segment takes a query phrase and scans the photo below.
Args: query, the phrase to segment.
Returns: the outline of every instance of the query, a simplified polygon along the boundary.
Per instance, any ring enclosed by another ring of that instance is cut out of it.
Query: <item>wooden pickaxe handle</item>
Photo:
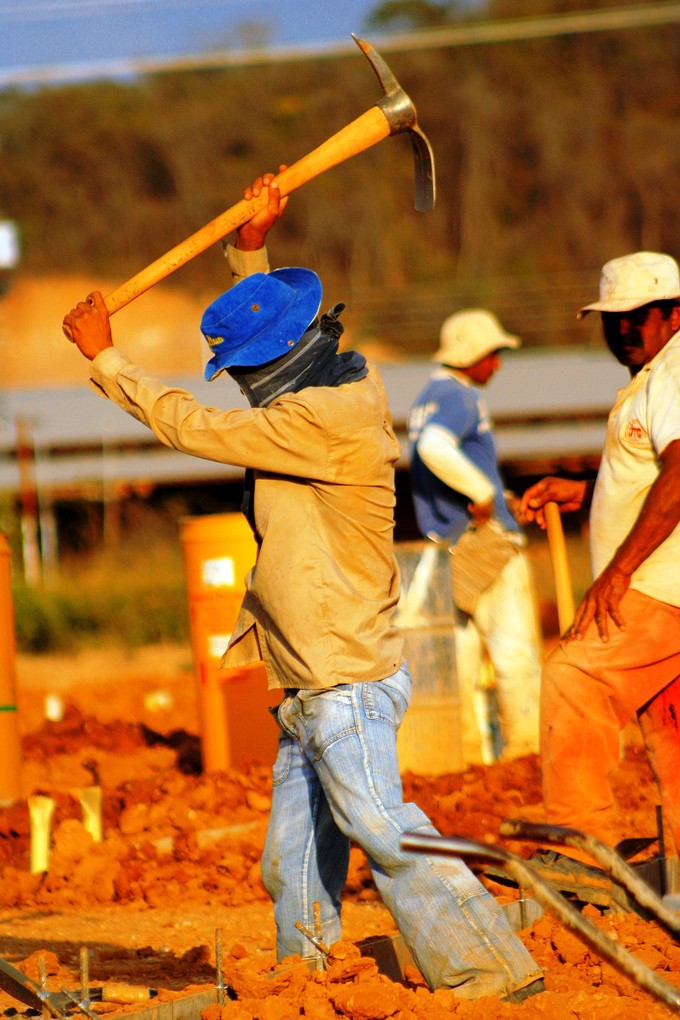
[[[249,201],[241,200],[104,297],[109,314],[113,314],[221,239],[250,220],[256,212],[267,205],[267,190],[263,189],[259,197]],[[283,197],[326,171],[367,149],[390,135],[392,129],[383,111],[376,105],[275,177]]]
[[[566,547],[561,517],[558,504],[552,501],[545,504],[543,508],[545,517],[549,549],[553,573],[560,631],[563,635],[573,621],[574,615],[574,602]]]

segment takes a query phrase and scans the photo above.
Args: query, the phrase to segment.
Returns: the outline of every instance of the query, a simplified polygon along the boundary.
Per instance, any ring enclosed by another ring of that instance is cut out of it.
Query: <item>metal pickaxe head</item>
[[[413,148],[415,172],[415,208],[419,211],[427,211],[434,207],[436,196],[436,188],[433,152],[427,137],[418,125],[415,105],[400,84],[386,62],[370,43],[353,35],[352,37],[369,61],[386,95],[376,104],[387,119],[390,129],[390,134],[408,132]]]

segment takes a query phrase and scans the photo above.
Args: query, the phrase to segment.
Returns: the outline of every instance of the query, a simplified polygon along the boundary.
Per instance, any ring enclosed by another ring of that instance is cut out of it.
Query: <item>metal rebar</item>
[[[89,952],[87,947],[81,947],[79,955],[80,982],[81,988],[81,1001],[86,1004],[90,1002],[89,989]]]
[[[656,816],[658,837],[659,853],[659,893],[662,898],[667,891],[666,880],[666,863],[665,840],[662,805],[656,805]]]
[[[324,943],[308,928],[301,921],[295,921],[295,928],[302,933],[319,952],[326,956],[330,953],[330,948]]]
[[[223,932],[221,928],[215,930],[215,948],[216,970],[216,987],[219,1005],[225,1005],[225,988],[223,980]]]
[[[572,846],[589,854],[619,886],[625,889],[637,904],[650,914],[655,921],[677,940],[680,936],[680,916],[668,907],[647,883],[643,881],[627,863],[610,847],[595,837],[569,827],[557,826],[512,819],[504,819],[499,826],[500,835],[509,837]]]
[[[662,979],[650,968],[633,956],[618,943],[610,939],[576,909],[569,901],[535,873],[530,863],[498,847],[463,839],[451,838],[420,833],[404,833],[401,839],[401,849],[424,853],[448,855],[457,857],[476,856],[501,864],[509,876],[520,886],[528,888],[539,903],[554,914],[561,922],[587,945],[618,970],[671,1009],[675,1014],[680,1016],[680,991],[669,983]]]
[[[92,1020],[102,1020],[99,1016],[89,1009],[87,1001],[82,1001],[68,989],[62,989],[62,994],[78,1009]]]
[[[317,945],[322,945],[323,933],[323,929],[321,917],[321,907],[319,901],[313,901],[314,932]],[[318,957],[316,963],[316,969],[321,970],[325,969],[325,959],[322,957]]]
[[[45,996],[40,996],[43,1000],[42,1015],[44,1020],[51,1016],[50,1010],[49,1009],[45,1002],[47,995],[47,981],[45,957],[41,952],[38,958],[38,970],[40,986],[41,990],[45,993]]]

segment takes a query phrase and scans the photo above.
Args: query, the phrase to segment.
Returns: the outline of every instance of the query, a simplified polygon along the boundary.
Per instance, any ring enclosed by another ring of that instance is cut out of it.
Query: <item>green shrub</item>
[[[59,600],[52,596],[46,597],[44,592],[35,590],[19,583],[13,587],[13,596],[16,642],[19,651],[38,653],[66,650],[70,640],[61,624]]]
[[[16,641],[18,650],[26,653],[41,654],[52,652],[67,652],[94,645],[105,644],[131,648],[160,643],[182,643],[188,641],[188,614],[186,593],[183,584],[155,583],[150,578],[146,583],[126,584],[125,588],[112,586],[106,588],[70,587],[68,591],[44,588],[32,589],[23,584],[15,585],[13,591]]]
[[[18,570],[14,570],[13,595],[17,649],[29,653],[69,652],[101,644],[130,648],[161,643],[183,643],[189,640],[188,608],[184,568],[178,543],[163,536],[160,530],[154,535],[147,529],[140,529],[139,533],[129,537],[114,551],[100,550],[88,556],[72,556],[60,562],[58,571],[46,575],[42,585],[33,587],[26,584]]]

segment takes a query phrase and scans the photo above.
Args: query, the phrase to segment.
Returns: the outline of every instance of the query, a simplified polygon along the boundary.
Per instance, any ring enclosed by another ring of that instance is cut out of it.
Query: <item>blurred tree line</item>
[[[610,257],[641,248],[678,252],[680,171],[680,34],[674,25],[512,42],[391,52],[385,58],[417,106],[419,122],[431,141],[437,165],[438,199],[434,212],[414,212],[411,146],[404,136],[387,140],[298,190],[270,245],[273,264],[313,266],[324,279],[326,303],[346,300],[353,342],[375,340],[408,357],[432,351],[442,318],[457,307],[476,304],[493,308],[528,344],[590,342],[594,325],[575,323],[576,308],[596,295],[600,265]],[[158,74],[128,83],[105,82],[0,92],[0,213],[20,223],[23,251],[22,274],[78,273],[122,282],[237,201],[255,174],[297,160],[381,98],[375,78],[358,49],[356,55],[280,64]],[[451,25],[483,17],[502,19],[619,6],[617,0],[490,0],[473,10],[455,2],[390,0],[375,7],[369,28],[381,32]],[[213,295],[226,286],[220,252],[207,252],[176,273],[175,284]]]

